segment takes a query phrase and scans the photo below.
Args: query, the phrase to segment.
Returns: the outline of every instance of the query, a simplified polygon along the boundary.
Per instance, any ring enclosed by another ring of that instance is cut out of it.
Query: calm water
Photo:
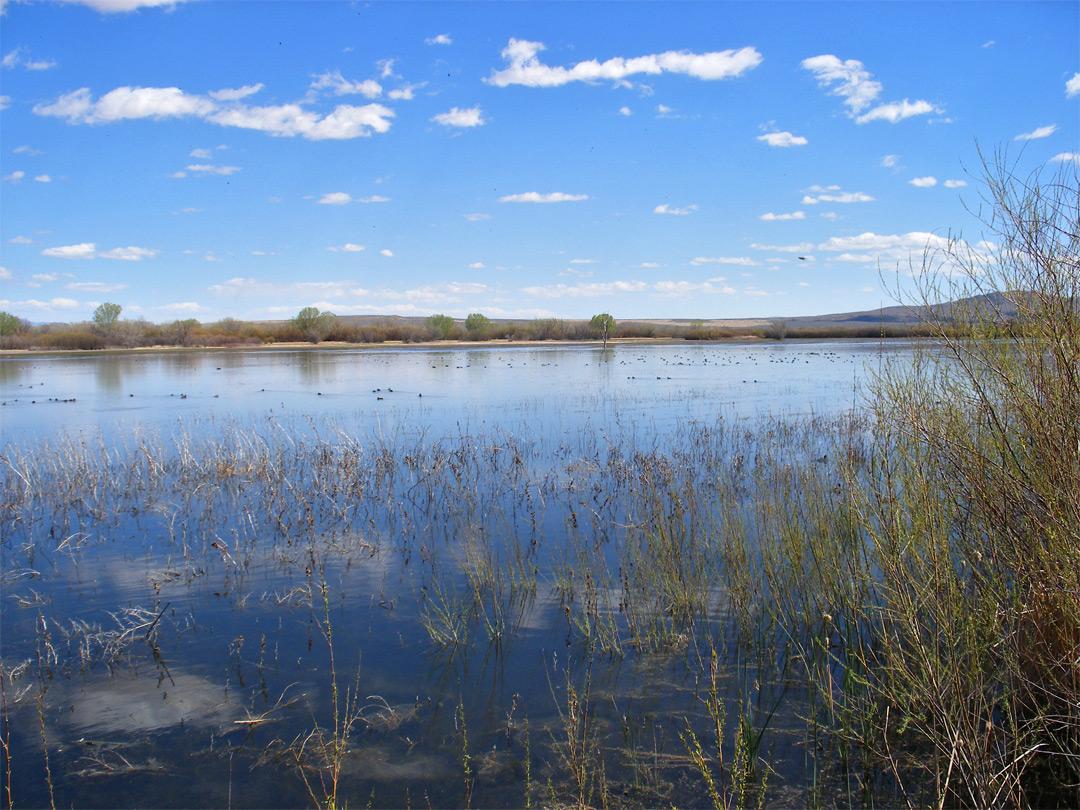
[[[272,412],[345,418],[361,432],[411,425],[441,434],[461,422],[503,427],[537,419],[555,419],[568,430],[605,420],[596,403],[618,404],[622,416],[663,424],[677,418],[708,419],[723,411],[748,416],[763,412],[831,414],[849,408],[859,399],[853,389],[880,360],[881,344],[870,342],[795,342],[713,345],[582,347],[420,349],[268,350],[0,359],[0,393],[3,442],[24,441],[61,432],[98,433],[111,437],[142,427],[169,429],[180,421],[191,424],[212,419],[246,419]],[[892,342],[888,351],[901,354],[905,348]]]
[[[209,352],[0,360],[0,428],[9,494],[25,482],[34,494],[3,506],[2,643],[14,800],[23,807],[49,805],[47,763],[57,806],[303,806],[326,800],[329,771],[318,743],[334,730],[332,659],[337,675],[339,717],[355,716],[342,764],[339,797],[354,806],[518,806],[569,800],[567,720],[584,694],[589,738],[611,756],[606,785],[632,803],[701,804],[707,798],[690,768],[665,765],[687,754],[678,729],[701,721],[702,635],[727,633],[720,614],[655,646],[635,644],[617,570],[642,562],[624,552],[637,520],[632,508],[637,472],[617,482],[620,469],[675,469],[698,453],[724,450],[717,427],[769,413],[831,418],[861,403],[860,384],[883,358],[878,343],[787,342],[727,345]],[[774,720],[761,752],[791,782],[805,768],[805,756],[792,746],[797,710],[775,712],[781,692],[764,687],[767,672],[734,657],[727,671],[732,696],[756,690],[755,710]],[[582,583],[581,562],[588,553],[603,561],[612,581]],[[578,609],[592,599],[611,625],[579,619]],[[903,359],[910,347],[891,343],[885,352]],[[616,652],[603,640],[609,631],[624,639]]]

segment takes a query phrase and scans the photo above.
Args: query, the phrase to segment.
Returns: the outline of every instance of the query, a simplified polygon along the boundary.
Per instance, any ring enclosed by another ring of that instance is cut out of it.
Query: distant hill
[[[907,330],[924,323],[932,309],[935,318],[950,319],[953,315],[980,309],[985,310],[996,309],[1005,321],[1017,315],[1017,307],[998,292],[936,305],[930,308],[896,305],[860,311],[807,316],[779,317],[695,319],[685,318],[634,318],[618,319],[620,324],[635,324],[687,328],[698,325],[708,330],[754,330],[784,328],[789,334],[796,335],[801,332],[839,332],[865,333],[869,330]],[[338,317],[342,323],[349,326],[391,326],[422,327],[426,320],[424,316],[374,315],[349,315]],[[490,318],[494,324],[527,323],[535,319],[522,319]],[[567,324],[586,323],[588,319],[567,319],[556,319]],[[454,319],[464,324],[464,318]]]

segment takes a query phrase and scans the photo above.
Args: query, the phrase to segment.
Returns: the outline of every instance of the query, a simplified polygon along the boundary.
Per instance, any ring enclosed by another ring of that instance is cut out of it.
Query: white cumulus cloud
[[[354,201],[348,193],[342,192],[325,193],[317,202],[326,205],[344,205]]]
[[[96,244],[92,243],[82,243],[74,245],[64,246],[52,248],[47,248],[42,251],[41,255],[55,258],[74,259],[93,259],[96,255]]]
[[[447,112],[436,115],[430,120],[443,126],[465,128],[481,126],[485,123],[479,106],[465,109],[461,109],[455,106]]]
[[[915,178],[909,181],[910,184],[920,188],[925,188],[932,187],[937,185],[937,179],[932,176],[925,176],[927,177]]]
[[[949,179],[945,180],[943,185],[947,188],[958,188],[965,187],[968,185],[965,180]]]
[[[791,132],[783,131],[785,132],[775,132],[757,136],[757,140],[762,141],[773,147],[787,147],[804,145],[809,142],[805,137],[793,135]]]
[[[449,34],[439,34],[439,35],[425,39],[425,43],[429,45],[439,44],[444,45],[448,45],[452,44],[452,40]]]
[[[1069,152],[1063,152],[1051,158],[1049,162],[1071,162],[1080,164],[1080,154]]]
[[[1066,82],[1066,94],[1069,99],[1080,94],[1080,72],[1079,72]]]
[[[494,71],[484,82],[500,87],[519,85],[535,87],[555,87],[578,81],[617,81],[636,74],[658,75],[666,72],[688,75],[707,81],[735,77],[757,66],[762,60],[761,54],[753,47],[698,54],[685,51],[673,51],[631,58],[615,57],[602,62],[591,60],[580,62],[568,68],[544,65],[537,56],[545,47],[542,43],[511,38],[501,54],[508,66],[500,71]]]

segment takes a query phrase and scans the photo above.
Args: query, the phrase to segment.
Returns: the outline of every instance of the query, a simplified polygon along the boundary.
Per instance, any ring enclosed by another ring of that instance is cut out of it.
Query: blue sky
[[[978,204],[979,152],[1007,148],[1022,170],[1080,160],[1080,4],[1073,2],[850,3],[403,3],[111,0],[7,2],[0,17],[0,308],[35,322],[84,320],[102,300],[123,304],[125,316],[151,320],[288,317],[307,304],[342,314],[484,314],[512,318],[588,316],[718,318],[789,316],[866,309],[892,302],[882,283],[904,282],[926,246],[958,231],[975,247],[984,236],[964,205]]]

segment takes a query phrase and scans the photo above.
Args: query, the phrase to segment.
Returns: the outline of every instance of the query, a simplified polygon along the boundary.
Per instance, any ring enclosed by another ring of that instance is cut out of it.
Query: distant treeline
[[[551,318],[520,321],[492,321],[479,314],[461,320],[442,315],[420,318],[352,319],[315,311],[315,319],[299,317],[280,322],[251,322],[230,318],[204,323],[193,318],[158,324],[141,319],[99,318],[87,322],[34,325],[6,313],[0,313],[0,348],[11,350],[42,350],[65,351],[158,347],[245,347],[280,343],[333,341],[352,344],[415,343],[434,341],[470,341],[493,340],[524,341],[588,341],[603,337],[590,321]],[[615,323],[609,337],[703,341],[757,338],[761,339],[910,337],[928,334],[923,327],[901,324],[861,324],[848,326],[801,328],[778,320],[762,326],[735,328],[710,325],[702,321],[666,324],[633,321]]]

